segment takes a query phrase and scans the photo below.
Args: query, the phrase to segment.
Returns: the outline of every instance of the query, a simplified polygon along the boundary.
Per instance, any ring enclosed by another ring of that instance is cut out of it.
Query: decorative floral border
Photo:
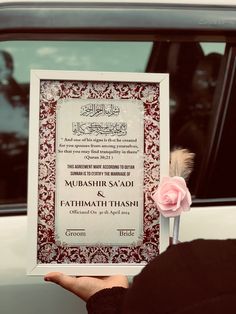
[[[39,132],[40,136],[39,143],[39,179],[38,192],[39,196],[38,207],[38,263],[53,263],[62,264],[77,263],[81,264],[86,263],[133,263],[148,262],[159,254],[159,214],[151,197],[152,192],[156,189],[160,176],[160,153],[159,149],[160,121],[159,91],[160,87],[158,83],[138,83],[104,82],[62,81],[41,80],[40,85],[40,121]],[[144,105],[144,136],[145,140],[144,147],[145,156],[144,159],[144,206],[143,229],[143,241],[139,245],[116,247],[118,246],[88,246],[70,247],[56,242],[55,227],[55,198],[56,154],[55,142],[56,138],[56,107],[59,100],[68,98],[91,99],[128,99],[141,100]]]

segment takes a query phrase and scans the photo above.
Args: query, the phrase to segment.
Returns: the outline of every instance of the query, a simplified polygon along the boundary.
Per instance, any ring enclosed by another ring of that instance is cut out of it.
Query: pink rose
[[[191,195],[186,185],[185,180],[181,177],[175,176],[173,177],[163,177],[156,191],[152,196],[152,197],[156,204],[158,209],[163,215],[165,217],[175,217],[180,215],[182,211],[188,211],[192,202],[191,199]]]

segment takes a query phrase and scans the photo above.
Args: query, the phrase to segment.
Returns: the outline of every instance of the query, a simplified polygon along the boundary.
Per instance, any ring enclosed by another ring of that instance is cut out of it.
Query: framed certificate
[[[105,275],[120,274],[133,275],[138,273],[142,267],[167,247],[169,239],[168,221],[159,215],[151,196],[157,187],[161,176],[168,175],[169,165],[169,91],[168,74],[115,73],[111,72],[79,72],[32,70],[31,75],[28,198],[29,244],[28,275],[42,275],[51,271],[59,271],[73,275]]]

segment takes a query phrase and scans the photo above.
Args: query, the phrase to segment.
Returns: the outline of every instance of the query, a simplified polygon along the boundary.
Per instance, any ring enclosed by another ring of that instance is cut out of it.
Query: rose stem
[[[173,245],[178,243],[179,233],[180,219],[180,215],[174,218],[173,234]]]

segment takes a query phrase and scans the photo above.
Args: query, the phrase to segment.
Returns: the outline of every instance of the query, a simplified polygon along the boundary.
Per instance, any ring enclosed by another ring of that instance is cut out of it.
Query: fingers
[[[62,274],[64,273],[56,272],[52,272],[46,275],[45,274],[44,280],[47,281],[53,282],[70,291],[76,294],[77,294],[76,278],[74,277],[69,276]]]
[[[93,294],[102,289],[106,287],[105,286],[103,280],[92,277],[72,277],[59,272],[52,272],[45,275],[44,280],[47,281],[55,283],[59,285],[69,291],[75,294],[85,301],[87,301]]]

